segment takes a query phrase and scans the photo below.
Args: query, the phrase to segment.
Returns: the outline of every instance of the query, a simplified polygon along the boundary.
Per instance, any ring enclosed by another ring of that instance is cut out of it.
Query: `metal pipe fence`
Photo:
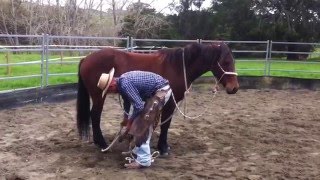
[[[220,42],[215,40],[204,40],[200,39],[188,40],[156,39],[139,39],[131,37],[122,38],[118,37],[93,37],[71,36],[51,36],[46,34],[40,35],[14,35],[0,34],[0,92],[4,90],[13,90],[25,88],[44,87],[53,84],[76,82],[77,66],[80,60],[92,52],[105,48],[112,48],[139,53],[152,53],[162,48],[183,47],[189,43],[215,43]],[[320,76],[320,43],[282,42],[277,42],[269,41],[224,41],[231,48],[236,60],[237,70],[240,75],[248,75],[253,74],[261,76],[276,76],[280,73],[301,73],[315,75],[319,80]],[[303,59],[298,61],[286,60],[291,54]],[[292,68],[283,68],[286,64],[292,66]],[[307,46],[307,50],[302,48],[303,46]]]

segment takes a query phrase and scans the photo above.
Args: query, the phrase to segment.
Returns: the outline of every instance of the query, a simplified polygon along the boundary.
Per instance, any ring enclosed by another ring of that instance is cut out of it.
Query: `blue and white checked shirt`
[[[132,120],[143,110],[144,106],[145,100],[149,98],[159,89],[169,84],[168,80],[165,79],[161,76],[157,74],[151,72],[141,71],[131,71],[123,74],[117,79],[118,89],[124,100],[124,106],[126,113],[129,113],[130,107],[129,102],[133,107],[133,114],[128,118]]]

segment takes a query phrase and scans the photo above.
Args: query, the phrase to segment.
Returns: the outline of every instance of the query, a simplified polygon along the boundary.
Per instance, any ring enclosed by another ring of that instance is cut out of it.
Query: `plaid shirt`
[[[145,100],[149,98],[159,89],[163,87],[169,83],[168,80],[165,79],[159,75],[151,72],[141,71],[131,71],[123,74],[117,79],[118,89],[124,100],[124,108],[127,114],[128,112],[129,114],[130,107],[130,103],[133,107],[133,114],[128,118],[132,120],[143,110],[144,106]]]

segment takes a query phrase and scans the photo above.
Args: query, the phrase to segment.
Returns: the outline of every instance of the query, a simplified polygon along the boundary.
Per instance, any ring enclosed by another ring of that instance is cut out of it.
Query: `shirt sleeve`
[[[124,91],[123,92],[125,95],[127,99],[131,104],[133,107],[133,112],[129,119],[132,120],[136,117],[137,117],[139,113],[143,110],[144,106],[144,102],[141,98],[137,89],[129,82],[123,82],[123,84],[121,84],[125,87],[123,87]],[[130,106],[129,107],[130,109]]]

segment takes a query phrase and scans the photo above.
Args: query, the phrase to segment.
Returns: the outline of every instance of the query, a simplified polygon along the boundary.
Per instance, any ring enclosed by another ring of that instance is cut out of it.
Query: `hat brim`
[[[102,93],[102,99],[104,97],[107,92],[108,89],[110,85],[114,75],[115,70],[113,67],[109,72],[109,78],[107,82],[108,82],[106,87],[105,88]]]

